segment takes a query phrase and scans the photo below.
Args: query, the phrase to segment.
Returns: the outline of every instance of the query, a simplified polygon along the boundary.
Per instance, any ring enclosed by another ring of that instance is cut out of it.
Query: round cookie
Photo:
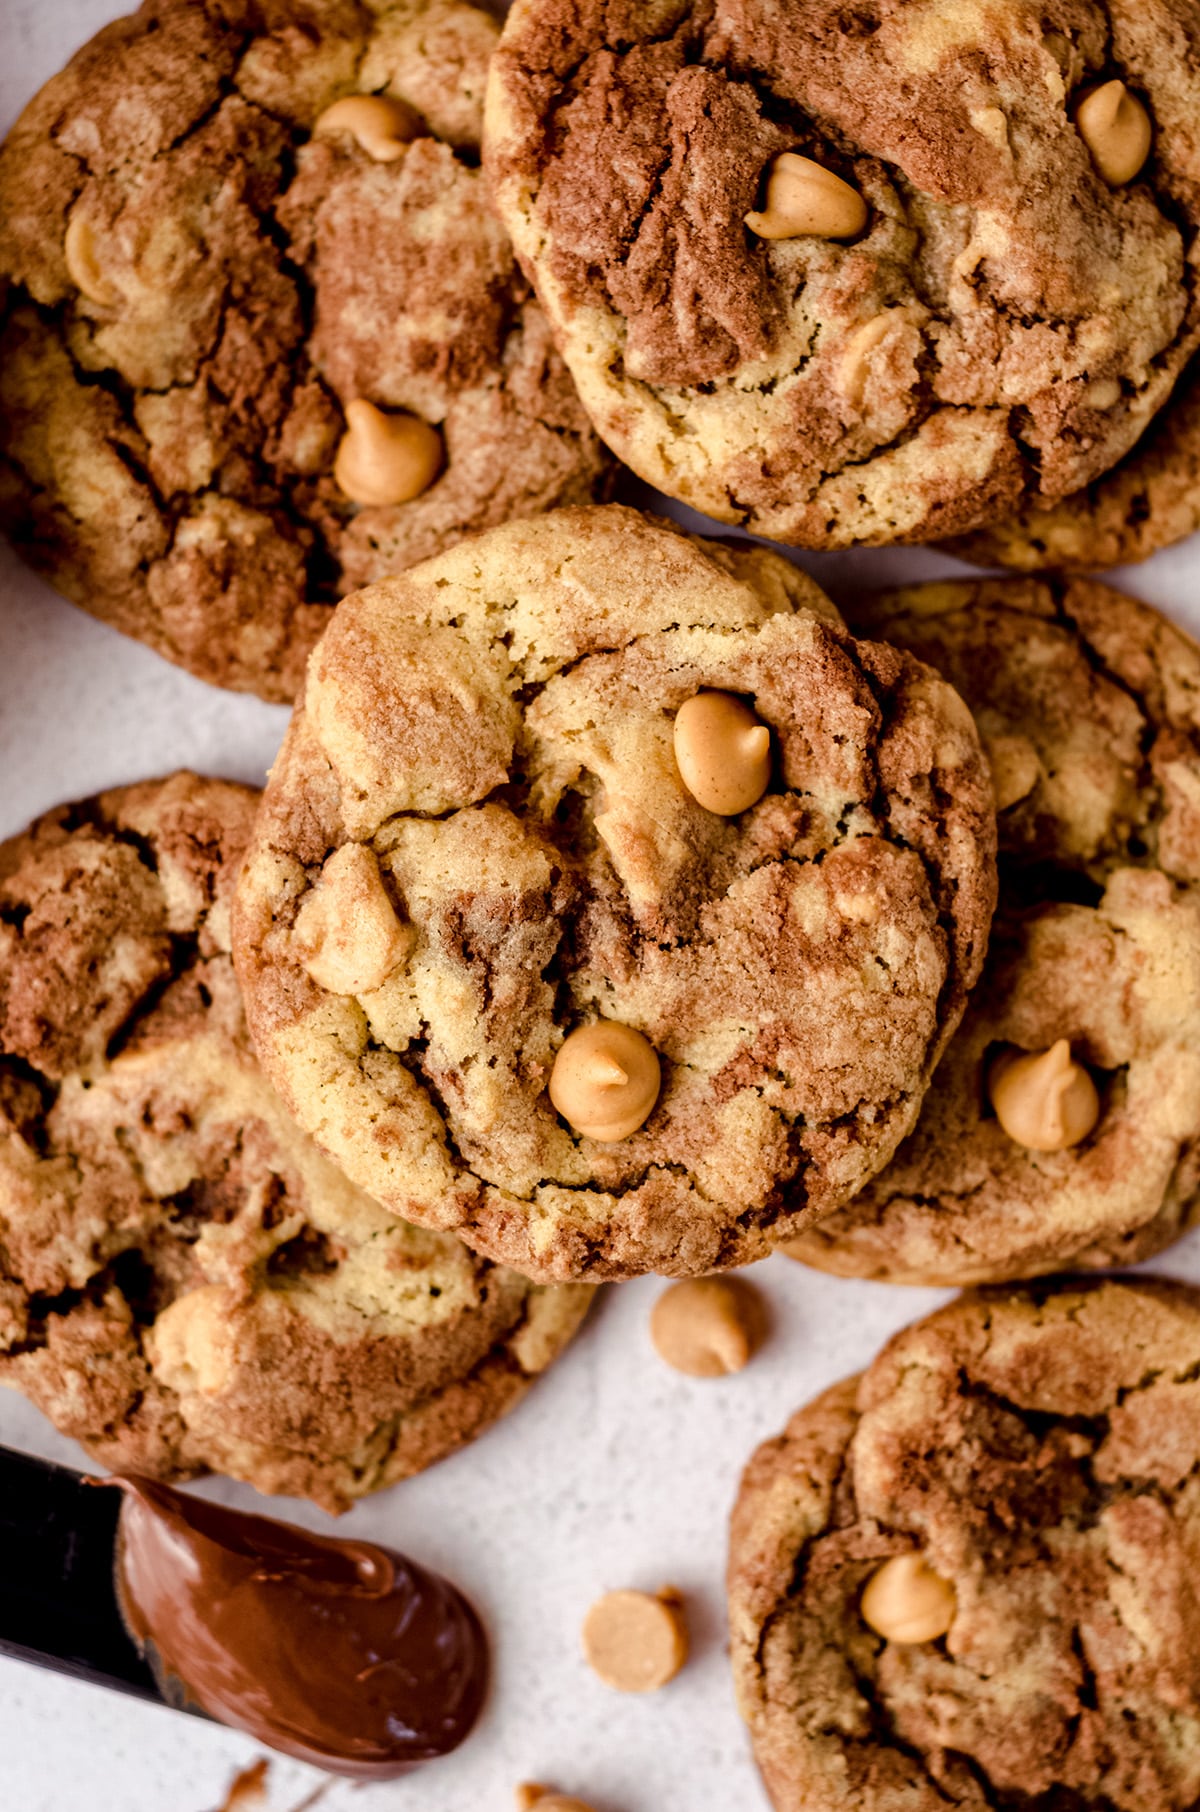
[[[910,657],[850,638],[813,582],[768,550],[701,543],[616,505],[511,523],[342,602],[310,663],[308,682],[269,784],[238,894],[234,950],[263,1066],[303,1124],[365,1190],[405,1218],[455,1231],[480,1250],[537,1278],[699,1272],[746,1262],[859,1188],[911,1126],[929,1075],[976,975],[994,899],[993,822],[986,771],[968,712],[952,690]],[[771,732],[770,790],[737,816],[708,811],[687,791],[673,752],[675,714],[700,690],[737,693]],[[578,1085],[553,1087],[567,1036],[612,1020],[627,1030],[591,1073],[599,1091],[639,1067],[637,1112],[619,1125]]]
[[[1161,1250],[1190,1226],[1200,1210],[1200,648],[1158,613],[1095,582],[1014,580],[920,587],[878,598],[855,621],[934,664],[972,705],[997,785],[1001,895],[984,971],[927,1094],[920,1119],[892,1161],[853,1201],[789,1244],[791,1255],[841,1274],[934,1284],[1000,1281],[1073,1267],[1131,1263]],[[1100,1116],[1088,1136],[1063,1150],[1032,1150],[1009,1135],[992,1107],[998,1056],[1049,1051],[1064,1039],[1099,1091]]]
[[[1123,456],[1165,399],[1198,337],[1192,253],[1200,200],[1193,124],[1200,98],[1200,18],[1184,0],[1017,0],[999,8],[978,0],[811,0],[789,6],[758,0],[515,0],[489,78],[484,154],[500,209],[601,437],[643,478],[693,507],[782,541],[817,548],[944,537],[1079,489]],[[1097,122],[1090,91],[1121,79],[1119,112],[1148,134],[1130,172],[1104,156],[1114,125]]]
[[[28,105],[0,151],[0,524],[31,564],[72,600],[205,680],[290,703],[307,654],[341,593],[434,553],[472,529],[598,494],[610,472],[503,232],[490,213],[478,157],[486,69],[499,26],[464,0],[148,0],[139,13],[108,26]]]
[[[55,811],[0,847],[0,1382],[17,1387],[103,1464],[170,1480],[213,1468],[267,1491],[305,1495],[332,1512],[451,1453],[507,1410],[570,1339],[589,1305],[586,1287],[544,1289],[474,1256],[455,1238],[405,1225],[364,1197],[296,1128],[253,1060],[228,947],[233,878],[257,799],[244,787],[181,774]]]
[[[1193,361],[1180,379],[1173,394],[1129,454],[1107,474],[1075,494],[1047,508],[1030,507],[1017,515],[950,544],[952,550],[982,566],[998,565],[1023,570],[1101,571],[1141,561],[1200,529],[1200,367]]]
[[[1193,1580],[1200,1537],[1199,1295],[1180,1285],[1107,1281],[1082,1286],[971,1294],[896,1336],[861,1377],[836,1386],[794,1416],[783,1435],[759,1448],[745,1475],[733,1517],[729,1575],[731,1649],[738,1699],[776,1812],[1069,1812],[1192,1812],[1200,1792],[1200,1617]],[[902,1589],[863,1595],[889,1561]],[[867,1612],[886,1626],[886,1640],[866,1623]]]

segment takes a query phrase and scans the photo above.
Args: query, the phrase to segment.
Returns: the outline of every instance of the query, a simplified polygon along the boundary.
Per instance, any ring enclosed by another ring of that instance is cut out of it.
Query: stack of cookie
[[[338,1510],[472,1440],[566,1347],[599,1281],[721,1272],[777,1252],[848,1277],[969,1287],[807,1408],[751,1462],[734,1519],[730,1585],[736,1686],[771,1798],[786,1811],[1186,1812],[1200,1801],[1200,1615],[1190,1577],[1200,1544],[1200,1298],[1180,1286],[1092,1276],[1161,1252],[1200,1217],[1200,649],[1167,619],[1076,570],[1149,553],[1200,523],[1188,365],[1200,341],[1200,10],[1189,0],[990,7],[966,1],[516,0],[503,26],[463,0],[152,0],[103,32],[29,105],[0,152],[0,520],[23,555],[71,599],[207,681],[295,706],[264,792],[182,773],[57,809],[0,847],[0,1373],[107,1464],[170,1479],[211,1469]],[[791,559],[749,540],[703,539],[611,497],[622,463],[677,505],[803,549],[934,540],[1034,575],[915,585],[834,605]]]

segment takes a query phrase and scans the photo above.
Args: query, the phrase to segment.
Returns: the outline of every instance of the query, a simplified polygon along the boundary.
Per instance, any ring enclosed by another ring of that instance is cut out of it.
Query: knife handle
[[[0,1653],[146,1699],[163,1702],[153,1674],[124,1627],[114,1584],[115,1540],[122,1499],[120,1491],[94,1488],[79,1473],[0,1447]]]

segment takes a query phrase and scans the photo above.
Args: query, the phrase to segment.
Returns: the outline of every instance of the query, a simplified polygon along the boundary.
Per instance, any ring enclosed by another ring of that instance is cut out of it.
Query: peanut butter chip
[[[582,1635],[585,1658],[603,1682],[616,1690],[634,1693],[656,1691],[670,1681],[687,1660],[688,1640],[681,1602],[673,1592],[654,1595],[626,1589],[605,1595],[592,1606],[585,1619]]]
[[[577,1798],[561,1794],[536,1783],[525,1783],[517,1788],[516,1799],[517,1812],[532,1812],[536,1806],[538,1812],[592,1812],[592,1808]]]
[[[1111,410],[1119,401],[1122,394],[1121,387],[1117,380],[1110,378],[1100,378],[1090,384],[1084,394],[1085,400],[1089,407],[1102,411]]]
[[[998,148],[1005,149],[1008,145],[1008,121],[1003,109],[997,106],[988,106],[971,111],[970,117],[973,128],[983,137]]]
[[[733,817],[756,803],[766,791],[770,777],[771,732],[745,701],[734,694],[721,691],[702,691],[686,701],[676,714],[673,733],[675,757],[684,785],[700,805],[718,815]]]
[[[1076,125],[1088,148],[1097,171],[1110,186],[1121,186],[1131,181],[1143,167],[1150,153],[1153,135],[1150,117],[1144,105],[1120,80],[1114,79],[1091,91],[1079,104],[1076,111]]]
[[[359,94],[344,97],[327,107],[317,119],[314,128],[316,134],[346,133],[354,137],[361,148],[375,161],[390,162],[400,158],[409,142],[423,134],[424,126],[420,116],[403,101],[389,95]]]
[[[577,1132],[601,1142],[615,1142],[628,1137],[642,1125],[653,1110],[661,1085],[660,1063],[653,1047],[639,1031],[615,1021],[600,1020],[570,1033],[558,1052],[550,1075],[549,1092],[552,1104]]]
[[[93,227],[81,213],[76,211],[70,219],[64,236],[63,253],[69,276],[81,293],[89,300],[101,307],[114,307],[122,301],[121,290],[105,275],[98,260]]]
[[[982,738],[991,773],[996,810],[1003,812],[1030,794],[1041,777],[1041,762],[1034,745],[1024,735],[1004,733],[989,735],[985,732]]]
[[[757,236],[771,241],[806,236],[837,240],[852,238],[862,232],[868,221],[868,208],[861,194],[837,175],[809,158],[786,151],[774,159],[768,175],[765,210],[747,213],[744,224]]]
[[[365,845],[347,844],[331,855],[297,915],[293,935],[308,974],[318,986],[338,995],[363,995],[379,987],[406,957],[413,938],[413,927],[400,923],[384,886],[374,853]]]
[[[989,1096],[1003,1131],[1016,1143],[1034,1151],[1051,1152],[1070,1148],[1086,1138],[1100,1118],[1099,1094],[1087,1069],[1072,1058],[1069,1041],[1062,1038],[1044,1053],[1003,1052],[992,1064],[988,1079]]]
[[[347,429],[335,458],[334,477],[341,491],[356,504],[381,506],[398,505],[412,500],[429,488],[443,465],[443,447],[439,431],[419,417],[408,413],[386,413],[365,399],[353,399],[346,407]]]
[[[651,1338],[660,1357],[674,1369],[691,1377],[712,1378],[738,1372],[748,1363],[758,1342],[762,1318],[757,1292],[739,1278],[693,1278],[671,1285],[658,1297],[651,1315]]]
[[[862,404],[870,374],[872,356],[887,337],[895,317],[902,316],[902,311],[886,311],[863,323],[849,336],[836,369],[835,383],[842,396],[856,408]]]
[[[218,1395],[227,1389],[238,1364],[238,1351],[230,1313],[231,1303],[236,1300],[232,1290],[223,1285],[207,1284],[187,1289],[162,1311],[145,1333],[146,1351],[157,1380],[169,1390],[194,1390],[203,1395]]]
[[[919,1644],[935,1640],[948,1633],[957,1610],[954,1586],[933,1571],[921,1553],[906,1553],[891,1557],[871,1577],[862,1595],[860,1609],[864,1621],[887,1641],[899,1644]]]

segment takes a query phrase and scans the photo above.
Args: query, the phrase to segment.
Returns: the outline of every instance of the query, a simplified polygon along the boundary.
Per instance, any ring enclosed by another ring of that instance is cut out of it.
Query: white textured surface
[[[744,1375],[712,1385],[672,1375],[653,1355],[646,1330],[654,1280],[608,1291],[580,1341],[507,1423],[431,1473],[358,1508],[339,1528],[392,1542],[462,1583],[482,1610],[494,1641],[494,1689],[481,1727],[458,1755],[397,1784],[364,1788],[335,1783],[321,1797],[323,1812],[510,1812],[515,1782],[538,1778],[585,1797],[599,1812],[755,1812],[765,1805],[732,1704],[724,1650],[722,1578],[727,1514],[744,1459],[805,1398],[868,1361],[883,1338],[939,1300],[934,1293],[826,1280],[777,1257],[754,1270],[775,1318],[769,1345]],[[184,766],[261,782],[286,720],[284,712],[204,687],[65,604],[0,549],[0,837],[58,801]],[[255,1757],[255,1747],[229,1731],[0,1661],[0,1807],[42,1812],[208,1812],[221,1804],[232,1774]],[[613,1695],[592,1678],[578,1656],[578,1626],[591,1599],[608,1587],[671,1584],[689,1597],[695,1658],[671,1688],[645,1701]],[[0,126],[113,10],[111,0],[0,0]],[[1200,631],[1200,546],[1171,550],[1128,578],[1128,587]],[[916,551],[827,557],[804,562],[836,594],[854,584],[934,576],[950,563]],[[75,1464],[82,1457],[19,1398],[0,1392],[0,1441]],[[271,1807],[297,1807],[322,1778],[281,1760],[270,1767]],[[1158,1269],[1200,1282],[1200,1242],[1193,1238],[1165,1257]],[[233,1502],[269,1509],[247,1489],[215,1487]],[[283,1503],[281,1512],[320,1527],[321,1514]]]

